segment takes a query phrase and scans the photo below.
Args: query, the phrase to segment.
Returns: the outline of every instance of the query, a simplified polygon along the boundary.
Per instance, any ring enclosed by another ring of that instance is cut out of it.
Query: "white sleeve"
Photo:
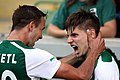
[[[35,49],[31,50],[27,50],[29,51],[25,50],[26,54],[25,53],[26,58],[26,62],[27,74],[30,75],[28,76],[32,78],[36,77],[40,78],[41,77],[42,78],[51,79],[57,71],[59,69],[61,62],[60,61],[55,58],[57,57],[55,57],[46,51],[39,49]]]
[[[98,60],[98,63],[95,69],[95,74],[94,72],[95,76],[95,80],[119,80],[119,71],[117,65],[112,57],[112,62],[104,62],[101,60],[101,56]]]

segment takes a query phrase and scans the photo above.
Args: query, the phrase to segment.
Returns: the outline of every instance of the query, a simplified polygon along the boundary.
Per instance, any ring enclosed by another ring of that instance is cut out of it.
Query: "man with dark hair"
[[[42,32],[45,27],[45,21],[44,17],[47,15],[45,14],[37,8],[33,6],[25,5],[22,6],[19,6],[19,8],[17,8],[13,14],[12,19],[13,23],[12,28],[10,33],[6,39],[0,42],[0,76],[1,80],[9,80],[7,79],[16,80],[40,80],[41,78],[50,79],[54,77],[67,79],[72,80],[86,80],[90,79],[91,75],[92,74],[95,62],[100,53],[104,50],[105,46],[103,38],[102,38],[100,33],[97,38],[92,39],[90,34],[88,34],[88,39],[90,42],[90,48],[88,52],[89,53],[86,59],[82,65],[77,68],[75,68],[72,66],[70,64],[73,64],[79,60],[81,56],[78,57],[79,53],[77,54],[72,54],[62,59],[58,60],[57,60],[55,56],[44,50],[32,47],[35,45],[35,42],[42,38]]]
[[[85,59],[89,54],[88,52],[90,48],[90,43],[89,43],[87,35],[89,33],[86,31],[89,31],[91,36],[93,36],[90,38],[94,38],[93,39],[97,37],[99,32],[100,32],[100,26],[99,19],[93,14],[89,12],[83,10],[79,10],[81,11],[74,13],[68,17],[67,21],[66,22],[66,28],[67,32],[68,40],[67,40],[69,44],[70,44],[72,48],[73,46],[74,52],[75,54],[79,54],[78,57],[79,55],[84,57]],[[118,66],[116,62],[114,57],[112,56],[112,52],[111,52],[106,48],[100,55],[96,61],[95,69],[94,70],[92,79],[95,80],[119,80],[119,71]]]

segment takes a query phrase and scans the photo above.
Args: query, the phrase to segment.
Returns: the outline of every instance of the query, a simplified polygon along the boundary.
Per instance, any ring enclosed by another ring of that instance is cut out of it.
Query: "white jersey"
[[[97,62],[97,64],[94,71],[94,80],[119,80],[119,70],[117,64],[114,59],[110,54],[109,52],[105,51],[104,51],[98,59]]]

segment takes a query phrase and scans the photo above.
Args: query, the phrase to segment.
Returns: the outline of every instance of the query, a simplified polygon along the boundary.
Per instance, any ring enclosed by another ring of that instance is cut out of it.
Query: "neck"
[[[21,32],[23,31],[17,31],[15,30],[11,32],[6,39],[7,40],[18,40],[24,43],[25,44],[27,44],[27,41],[25,40],[27,40],[25,36],[22,36],[27,34],[23,33]]]

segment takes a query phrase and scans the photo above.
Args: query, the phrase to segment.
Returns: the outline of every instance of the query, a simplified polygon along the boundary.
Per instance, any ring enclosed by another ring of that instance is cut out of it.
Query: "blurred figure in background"
[[[47,31],[48,35],[60,38],[62,37],[66,37],[66,33],[67,34],[65,30],[65,22],[68,16],[73,13],[77,11],[81,8],[86,9],[84,10],[89,10],[93,13],[95,13],[95,15],[99,18],[100,22],[100,27],[101,25],[100,31],[102,32],[102,36],[105,37],[115,37],[116,33],[116,21],[115,16],[116,12],[115,7],[113,4],[112,0],[65,0],[60,6],[58,10],[55,14],[51,22],[48,27]]]

